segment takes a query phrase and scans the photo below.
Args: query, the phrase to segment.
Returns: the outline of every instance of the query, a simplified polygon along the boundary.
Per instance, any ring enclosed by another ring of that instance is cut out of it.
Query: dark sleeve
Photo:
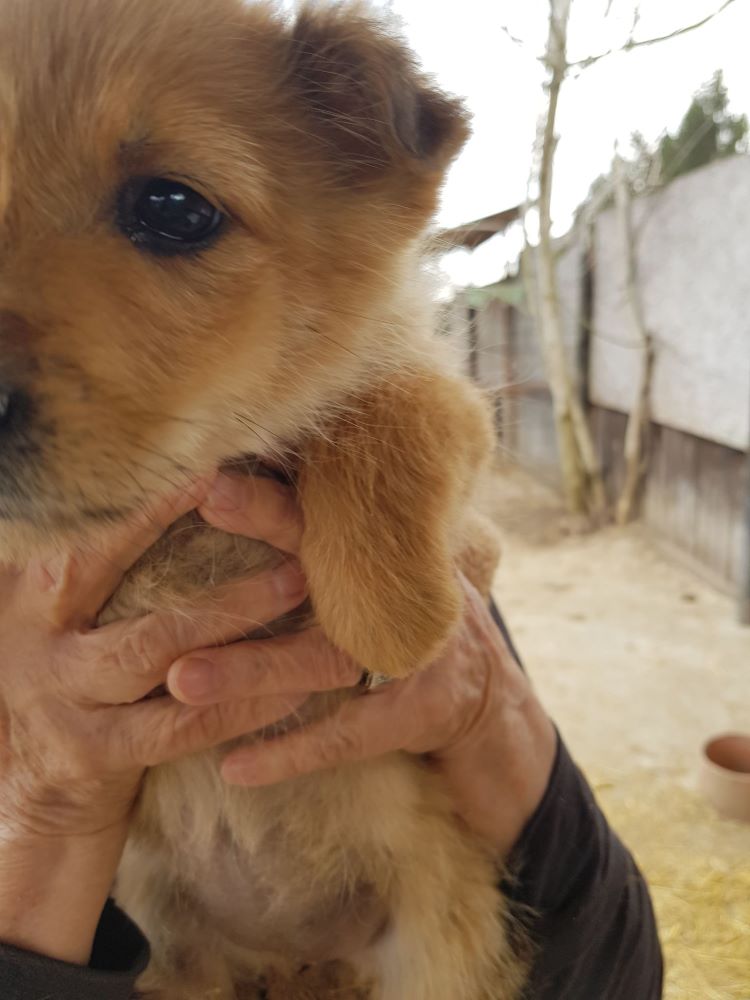
[[[149,953],[147,942],[132,922],[112,903],[108,903],[98,929],[89,966],[85,967],[72,965],[0,944],[0,995],[3,1000],[132,1000],[136,980],[148,963]]]
[[[557,753],[548,787],[538,809],[527,825],[509,861],[511,877],[504,889],[517,906],[518,917],[527,928],[533,946],[532,969],[526,995],[527,1000],[658,1000],[662,995],[663,963],[654,914],[647,886],[633,859],[607,823],[585,779],[558,736]],[[493,615],[508,639],[507,630],[494,607]]]

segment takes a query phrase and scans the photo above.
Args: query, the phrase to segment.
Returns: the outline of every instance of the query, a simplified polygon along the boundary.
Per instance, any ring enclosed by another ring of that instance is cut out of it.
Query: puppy
[[[426,663],[442,648],[461,612],[454,565],[474,549],[467,565],[491,567],[467,520],[478,476],[491,447],[490,423],[476,391],[453,373],[432,335],[432,315],[420,268],[420,243],[445,171],[466,137],[465,113],[417,72],[404,46],[360,5],[311,6],[287,23],[271,6],[231,0],[0,0],[0,556],[10,562],[143,509],[168,486],[223,464],[259,455],[287,468],[296,483],[306,522],[302,558],[317,619],[331,639],[368,669],[400,677]],[[218,751],[149,771],[118,880],[117,898],[150,937],[154,958],[139,988],[151,1000],[359,997],[371,1000],[512,1000],[521,988],[522,967],[510,948],[498,873],[489,852],[458,824],[437,779],[416,759],[396,754],[262,790],[229,789],[218,778]],[[193,516],[179,524],[134,567],[99,618],[100,623],[161,608],[187,608],[206,587],[261,570],[281,557],[264,545],[223,536]],[[331,702],[312,699],[306,717],[330,711]]]

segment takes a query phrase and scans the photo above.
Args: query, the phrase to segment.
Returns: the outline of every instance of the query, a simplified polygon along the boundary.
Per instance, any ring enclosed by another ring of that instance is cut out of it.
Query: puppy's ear
[[[317,136],[329,146],[338,166],[354,177],[365,178],[381,173],[391,165],[406,166],[417,172],[444,171],[468,137],[468,118],[462,103],[437,91],[418,70],[408,48],[359,5],[346,4],[323,8],[312,4],[300,11],[292,32],[292,77],[315,123]]]
[[[331,640],[369,670],[402,677],[436,657],[459,618],[463,604],[454,564],[463,540],[461,522],[479,470],[491,448],[491,424],[478,392],[464,382],[434,375],[400,377],[382,384],[314,439],[303,453],[299,486],[305,522],[301,559],[309,580],[311,597],[319,622]]]

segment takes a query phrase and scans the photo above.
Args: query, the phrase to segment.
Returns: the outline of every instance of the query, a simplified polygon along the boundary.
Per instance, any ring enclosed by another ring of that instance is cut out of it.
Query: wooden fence
[[[750,464],[747,453],[654,422],[651,427],[649,472],[642,505],[642,520],[653,533],[677,557],[721,589],[737,591],[747,574],[746,505],[750,500]],[[551,397],[533,327],[525,312],[512,305],[496,301],[469,307],[459,301],[454,307],[455,315],[467,318],[462,331],[454,326],[454,335],[465,342],[466,368],[495,398],[498,439],[502,452],[553,485],[560,484],[560,475]],[[623,413],[586,402],[610,497],[618,494],[623,478],[623,445],[626,417]],[[582,394],[587,381],[582,379]]]
[[[742,584],[744,570],[745,505],[750,485],[748,481],[750,465],[744,453],[668,427],[652,424],[650,438],[650,462],[642,509],[643,520],[679,559],[720,587],[734,590]],[[627,417],[618,412],[595,406],[590,409],[591,423],[610,496],[619,493],[623,478],[623,444]]]

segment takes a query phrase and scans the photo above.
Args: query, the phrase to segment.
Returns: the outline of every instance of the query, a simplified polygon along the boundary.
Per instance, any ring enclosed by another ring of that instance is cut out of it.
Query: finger
[[[71,550],[55,554],[34,564],[30,576],[34,589],[46,595],[45,617],[54,627],[79,628],[91,622],[118,586],[127,571],[161,536],[169,526],[200,503],[208,490],[210,480],[192,480],[186,488],[155,499],[144,509],[135,513],[114,528],[77,542]]]
[[[120,726],[111,742],[110,753],[115,767],[152,767],[212,748],[250,733],[259,732],[294,714],[306,700],[304,695],[258,698],[202,708],[188,707],[167,698],[156,699],[117,711],[127,713],[124,725]]]
[[[279,636],[269,640],[253,640],[219,648],[202,650],[188,655],[173,664],[167,677],[167,686],[175,698],[187,704],[202,705],[257,696],[333,690],[356,685],[363,671],[349,657],[331,645],[320,629],[314,628],[298,634]]]
[[[67,651],[70,665],[66,678],[71,693],[84,703],[121,704],[138,700],[164,681],[172,662],[192,649],[236,641],[297,608],[305,597],[306,582],[298,564],[292,560],[250,579],[229,584],[210,593],[200,603],[181,612],[152,614],[139,618],[115,623],[71,637],[71,647]]]
[[[413,727],[414,709],[410,698],[403,698],[401,689],[407,682],[394,682],[389,685],[348,702],[333,716],[310,724],[287,735],[229,753],[222,764],[221,775],[230,784],[259,787],[273,784],[293,778],[403,749]]]
[[[216,478],[206,499],[200,507],[200,513],[211,524],[226,531],[263,541],[284,552],[297,555],[300,549],[303,527],[301,510],[297,503],[293,489],[268,478],[260,477],[245,477],[221,473]]]

